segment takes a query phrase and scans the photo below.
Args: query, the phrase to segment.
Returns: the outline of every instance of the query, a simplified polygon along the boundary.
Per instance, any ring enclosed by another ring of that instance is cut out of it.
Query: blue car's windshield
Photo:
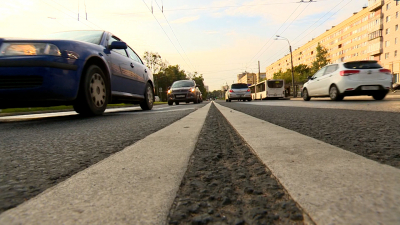
[[[73,40],[87,42],[95,44],[100,44],[101,39],[104,32],[105,31],[87,31],[83,30],[81,31],[72,31],[62,32],[45,35],[43,38],[52,39]]]

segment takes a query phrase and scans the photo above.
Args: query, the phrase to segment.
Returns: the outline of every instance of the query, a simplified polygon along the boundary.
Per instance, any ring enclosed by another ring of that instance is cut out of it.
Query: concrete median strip
[[[189,159],[193,151],[210,106],[209,104],[165,128],[154,133],[121,151],[79,173],[28,201],[13,209],[8,210],[0,215],[0,224],[162,224],[166,223],[167,216],[187,167]]]
[[[292,197],[317,224],[400,224],[400,170],[390,166],[384,165],[347,151],[295,132],[216,104],[217,107],[236,130],[277,178]]]

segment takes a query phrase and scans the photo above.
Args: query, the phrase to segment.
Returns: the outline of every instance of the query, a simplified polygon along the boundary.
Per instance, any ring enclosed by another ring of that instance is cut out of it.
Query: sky
[[[37,38],[45,34],[68,30],[108,30],[126,42],[143,58],[145,51],[157,53],[170,65],[178,65],[184,70],[189,73],[197,72],[203,75],[205,85],[209,86],[209,90],[220,90],[222,85],[234,83],[237,79],[237,74],[244,72],[258,72],[258,61],[260,61],[260,70],[264,73],[267,66],[289,53],[288,42],[280,40],[274,40],[276,35],[286,37],[294,49],[299,47],[351,16],[355,12],[359,11],[368,4],[368,0],[314,0],[310,4],[309,0],[204,0],[198,1],[186,0],[29,0],[2,0],[0,7],[0,37],[12,37]]]

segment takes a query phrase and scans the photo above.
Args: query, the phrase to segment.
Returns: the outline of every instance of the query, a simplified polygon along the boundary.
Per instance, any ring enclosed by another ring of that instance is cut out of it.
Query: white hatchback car
[[[304,85],[302,91],[304,101],[309,101],[313,97],[329,97],[333,100],[341,100],[346,96],[368,95],[373,97],[376,100],[380,100],[384,99],[390,88],[392,79],[391,71],[383,68],[375,61],[354,61],[350,62],[345,62],[327,65],[321,69],[311,77],[309,79]]]
[[[252,100],[251,93],[251,92],[247,84],[243,83],[235,83],[231,85],[229,89],[226,93],[225,98],[226,102],[231,102],[231,100],[237,100],[250,101]]]

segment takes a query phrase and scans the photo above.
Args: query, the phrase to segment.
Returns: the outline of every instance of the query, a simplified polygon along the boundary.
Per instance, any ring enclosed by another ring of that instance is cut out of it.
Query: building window
[[[390,4],[389,2],[386,6],[386,10],[389,10],[390,8]]]
[[[390,45],[390,41],[385,41],[385,47],[389,47]]]
[[[398,25],[395,25],[395,31],[399,30],[398,29]]]
[[[385,53],[385,59],[388,59],[389,57],[389,53]]]
[[[389,34],[390,32],[390,28],[387,28],[386,30],[386,34]]]
[[[396,12],[396,18],[398,18],[399,12]],[[397,1],[396,4],[398,3]]]
[[[395,44],[397,44],[397,38],[395,38]]]
[[[390,16],[387,16],[386,18],[386,22],[389,22],[390,20]]]
[[[397,57],[397,51],[398,50],[394,51],[394,57]]]

